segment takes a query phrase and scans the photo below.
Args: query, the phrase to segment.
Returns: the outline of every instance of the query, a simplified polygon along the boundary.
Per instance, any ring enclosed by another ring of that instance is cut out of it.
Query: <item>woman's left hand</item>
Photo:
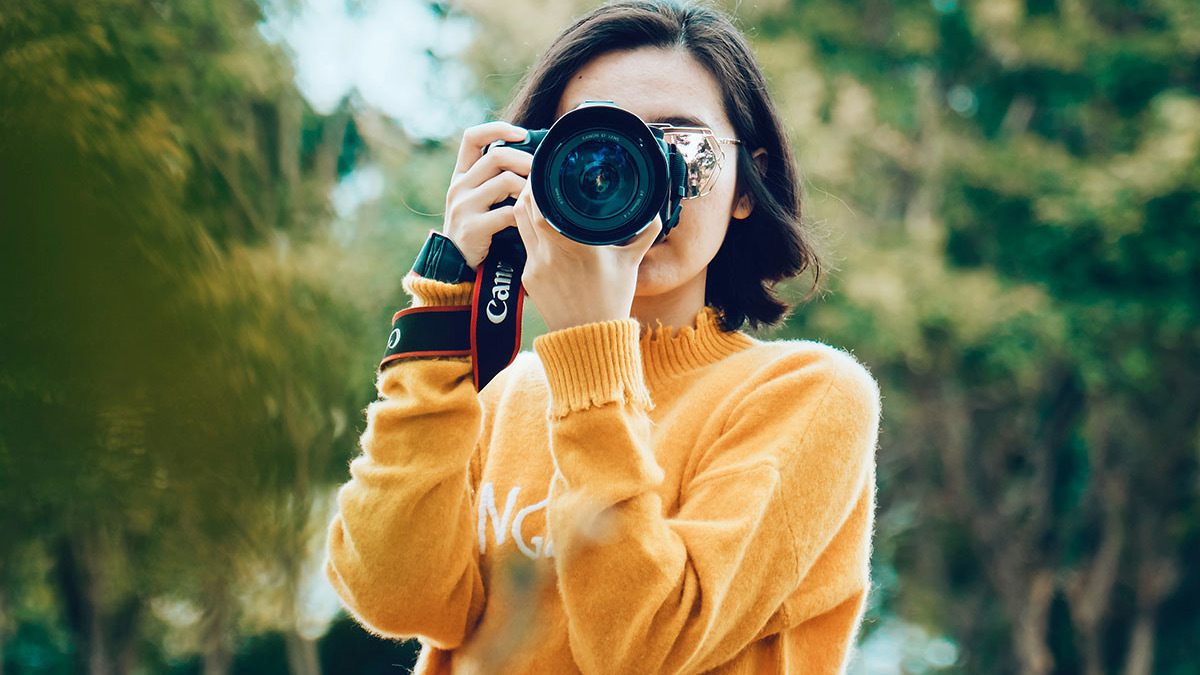
[[[631,311],[640,263],[662,230],[660,218],[656,216],[648,227],[628,242],[621,245],[593,246],[571,240],[554,229],[546,220],[534,200],[529,182],[517,198],[513,213],[528,256],[522,279],[526,292],[537,307],[550,330],[559,330],[589,323],[629,318]]]

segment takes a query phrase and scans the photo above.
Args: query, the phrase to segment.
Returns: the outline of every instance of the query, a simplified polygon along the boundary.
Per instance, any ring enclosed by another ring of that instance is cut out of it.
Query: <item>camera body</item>
[[[636,115],[609,102],[588,101],[559,118],[549,129],[530,130],[525,141],[516,143],[498,142],[492,145],[510,147],[534,154],[529,178],[534,197],[546,220],[564,236],[588,245],[608,245],[626,242],[649,226],[656,214],[661,217],[664,237],[677,222],[687,177],[684,161],[674,146],[664,141],[662,131],[647,125]]]

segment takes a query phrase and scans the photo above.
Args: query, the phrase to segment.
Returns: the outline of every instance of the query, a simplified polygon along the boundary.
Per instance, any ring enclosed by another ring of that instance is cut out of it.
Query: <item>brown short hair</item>
[[[685,50],[712,74],[722,89],[724,110],[742,144],[738,148],[738,194],[751,197],[755,206],[749,218],[731,221],[725,239],[707,271],[706,303],[719,310],[724,328],[734,330],[748,322],[752,326],[777,324],[791,307],[774,293],[776,283],[812,269],[815,289],[822,268],[810,234],[802,223],[800,181],[787,135],[766,86],[764,76],[742,32],[722,12],[700,5],[669,0],[624,0],[604,5],[584,16],[558,36],[524,78],[518,92],[504,112],[505,118],[525,128],[547,128],[553,123],[565,85],[585,64],[606,53],[649,47]],[[767,151],[765,166],[760,170],[750,154],[760,147]]]

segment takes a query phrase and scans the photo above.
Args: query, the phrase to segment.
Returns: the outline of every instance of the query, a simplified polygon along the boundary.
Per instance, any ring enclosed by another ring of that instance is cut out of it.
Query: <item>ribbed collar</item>
[[[659,326],[646,330],[639,340],[646,381],[650,384],[672,378],[718,361],[751,346],[755,340],[740,332],[730,332],[722,329],[717,315],[711,307],[704,307],[696,317],[695,326],[678,328],[676,334],[672,335],[672,327]]]

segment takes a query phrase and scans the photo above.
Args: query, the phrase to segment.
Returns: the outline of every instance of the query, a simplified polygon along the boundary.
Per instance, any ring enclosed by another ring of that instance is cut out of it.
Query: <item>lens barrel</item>
[[[667,196],[669,173],[666,149],[650,128],[637,116],[610,103],[589,102],[565,114],[549,129],[534,156],[530,177],[534,196],[547,221],[567,237],[587,244],[604,245],[624,242],[642,231],[662,208]]]

